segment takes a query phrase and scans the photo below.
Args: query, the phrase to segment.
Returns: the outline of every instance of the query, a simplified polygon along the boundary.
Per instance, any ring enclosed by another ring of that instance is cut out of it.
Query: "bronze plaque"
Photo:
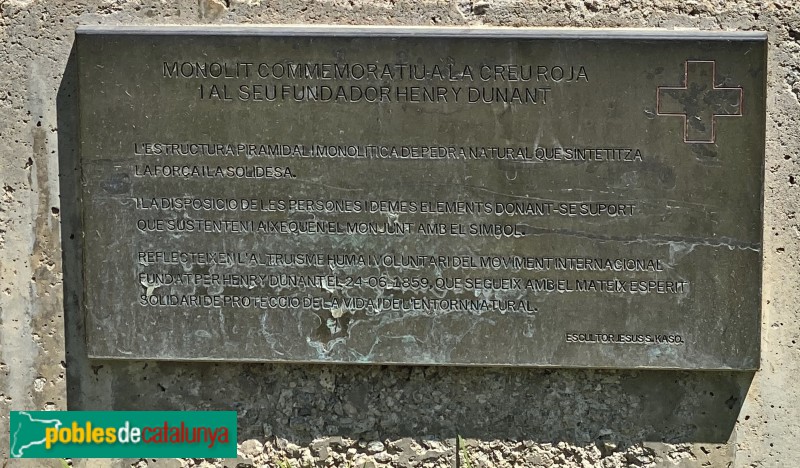
[[[85,297],[88,348],[92,358],[704,369],[756,369],[759,365],[762,211],[767,35],[760,33],[494,29],[81,27],[77,33],[80,114]]]

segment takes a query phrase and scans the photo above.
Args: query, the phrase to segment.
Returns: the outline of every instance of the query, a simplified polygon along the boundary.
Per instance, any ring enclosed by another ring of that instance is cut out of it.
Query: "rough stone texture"
[[[0,460],[8,456],[8,409],[234,409],[240,413],[240,458],[235,460],[75,460],[74,467],[137,466],[453,466],[458,454],[462,466],[720,466],[757,467],[797,465],[800,418],[800,391],[795,384],[800,365],[797,323],[800,276],[799,176],[800,142],[800,8],[796,1],[559,0],[414,2],[371,0],[295,2],[290,0],[82,1],[0,0],[0,170]],[[605,371],[206,364],[86,361],[79,307],[79,251],[73,202],[79,181],[75,180],[74,68],[69,60],[75,26],[79,24],[124,24],[287,23],[635,27],[767,30],[770,35],[764,246],[764,302],[762,368],[757,374]],[[35,460],[7,466],[60,466]]]

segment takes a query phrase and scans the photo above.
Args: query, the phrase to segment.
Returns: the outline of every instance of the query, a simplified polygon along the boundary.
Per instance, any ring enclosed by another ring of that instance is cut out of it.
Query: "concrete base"
[[[800,292],[800,165],[800,10],[793,1],[665,1],[649,3],[618,1],[442,1],[416,2],[369,0],[294,2],[289,0],[83,1],[8,0],[0,3],[0,248],[0,459],[8,458],[8,412],[12,409],[226,409],[239,411],[240,460],[141,460],[73,461],[74,466],[331,466],[453,466],[457,455],[461,466],[616,466],[794,466],[799,455],[800,391],[795,384],[800,367],[797,321]],[[762,366],[758,373],[655,372],[219,364],[88,361],[85,354],[79,299],[80,241],[73,201],[80,182],[75,175],[75,82],[70,60],[74,28],[80,24],[204,24],[209,23],[282,23],[700,28],[708,30],[766,30],[770,37],[765,204]],[[18,461],[3,466],[44,466],[40,460]]]

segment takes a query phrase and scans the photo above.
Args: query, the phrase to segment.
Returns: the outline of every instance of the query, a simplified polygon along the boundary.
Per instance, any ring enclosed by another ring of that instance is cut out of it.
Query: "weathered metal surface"
[[[223,28],[82,28],[78,33],[87,334],[90,355],[103,358],[557,366],[628,368],[757,369],[759,350],[766,37],[762,34],[500,30]]]

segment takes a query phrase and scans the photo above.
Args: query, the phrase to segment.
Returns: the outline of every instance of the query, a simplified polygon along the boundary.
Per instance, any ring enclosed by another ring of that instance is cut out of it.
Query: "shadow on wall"
[[[84,319],[81,309],[82,273],[82,245],[78,199],[81,185],[78,155],[77,71],[73,49],[62,80],[57,99],[58,119],[67,369],[69,410],[237,410],[240,439],[279,436],[302,444],[320,436],[340,436],[372,440],[430,436],[448,439],[457,435],[479,439],[521,439],[548,442],[590,443],[612,434],[618,443],[627,444],[649,441],[673,443],[694,442],[722,443],[729,439],[754,374],[741,372],[615,371],[557,369],[318,365],[160,362],[89,360],[86,353]]]

